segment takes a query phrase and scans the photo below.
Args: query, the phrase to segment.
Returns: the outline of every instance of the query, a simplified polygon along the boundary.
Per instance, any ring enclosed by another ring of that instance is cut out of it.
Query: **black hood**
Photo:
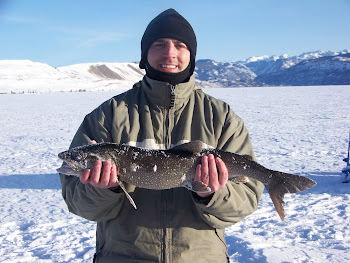
[[[185,43],[190,52],[190,61],[189,68],[184,70],[188,73],[188,76],[184,79],[188,79],[193,73],[195,68],[195,60],[197,48],[197,43],[196,36],[192,27],[186,19],[173,9],[168,9],[160,14],[151,21],[147,27],[143,35],[141,42],[141,60],[139,64],[140,68],[145,69],[147,76],[150,67],[147,61],[147,57],[148,51],[153,42],[161,38],[169,38],[178,40]],[[154,78],[156,73],[161,71],[151,72],[151,75],[148,77]],[[179,73],[167,73],[171,76],[177,74],[181,74]]]

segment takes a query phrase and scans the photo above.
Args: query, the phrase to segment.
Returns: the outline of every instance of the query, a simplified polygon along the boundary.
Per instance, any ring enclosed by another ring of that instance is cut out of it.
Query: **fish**
[[[169,189],[179,187],[184,187],[194,192],[205,193],[211,192],[210,187],[202,182],[195,181],[195,173],[197,165],[201,163],[201,157],[205,155],[211,154],[222,159],[226,165],[229,173],[228,180],[237,183],[245,183],[251,178],[255,179],[263,183],[271,198],[276,210],[283,222],[285,217],[284,208],[285,204],[284,199],[285,194],[290,193],[296,193],[307,190],[315,186],[316,182],[307,177],[268,169],[253,160],[251,156],[238,154],[213,148],[209,148],[201,149],[204,144],[200,141],[191,141],[166,150],[149,149],[114,143],[106,142],[80,146],[59,153],[58,156],[63,162],[62,166],[56,170],[62,174],[76,176],[80,176],[85,169],[92,169],[97,160],[103,161],[110,160],[119,169],[118,178],[118,183],[135,209],[137,208],[135,203],[125,188],[124,182],[142,188],[157,190]]]

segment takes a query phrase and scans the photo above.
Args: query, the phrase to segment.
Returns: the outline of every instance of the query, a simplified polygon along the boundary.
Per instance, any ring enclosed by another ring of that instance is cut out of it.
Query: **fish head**
[[[78,147],[59,153],[58,156],[64,162],[61,167],[56,170],[62,174],[79,176],[83,173],[85,169],[92,169],[96,161],[102,159],[96,151],[97,148],[92,145],[88,145],[86,146]]]

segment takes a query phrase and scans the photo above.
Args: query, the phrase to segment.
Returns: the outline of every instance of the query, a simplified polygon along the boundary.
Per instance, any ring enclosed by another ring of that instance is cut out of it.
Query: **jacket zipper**
[[[169,109],[173,108],[175,103],[175,94],[176,94],[175,90],[175,86],[173,85],[171,85],[170,88],[171,88],[170,99],[170,104]]]
[[[168,110],[165,110],[166,114],[165,122],[164,123],[164,135],[165,147],[166,149],[170,148],[171,144],[171,128],[173,121],[171,118],[173,118],[173,110],[175,103],[175,96],[176,94],[174,85],[169,85],[170,87],[170,101]]]
[[[169,194],[171,194],[171,190],[166,190],[163,192],[162,199],[164,212],[163,223],[164,223],[163,228],[164,241],[163,248],[163,260],[161,260],[165,263],[171,263],[172,261],[172,255],[171,251],[172,247],[172,235],[171,230],[167,227],[169,227],[169,206],[171,206],[169,198]],[[172,112],[175,105],[175,97],[176,93],[174,85],[170,85],[170,101],[169,108],[167,116],[166,131],[166,148],[168,149],[171,145],[171,133],[173,122],[172,117],[173,119],[173,114]]]

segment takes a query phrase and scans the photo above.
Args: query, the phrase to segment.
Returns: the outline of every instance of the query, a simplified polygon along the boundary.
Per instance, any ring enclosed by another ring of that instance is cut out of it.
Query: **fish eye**
[[[79,161],[81,161],[83,159],[81,155],[77,152],[72,152],[71,156],[72,160]]]

